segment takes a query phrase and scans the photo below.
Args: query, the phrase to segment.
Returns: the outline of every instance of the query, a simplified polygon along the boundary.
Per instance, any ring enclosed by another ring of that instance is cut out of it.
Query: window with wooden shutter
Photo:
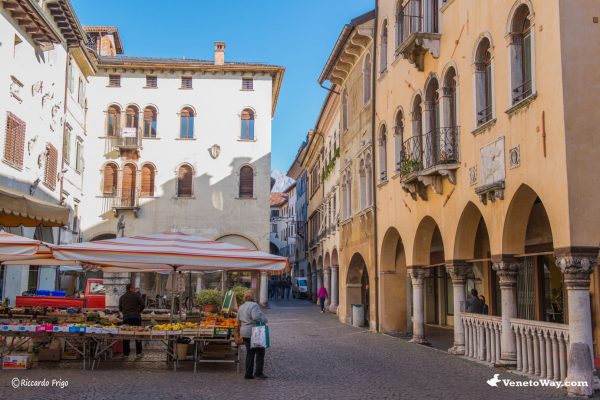
[[[182,89],[192,89],[192,77],[182,77],[181,86]]]
[[[63,147],[62,151],[63,155],[63,159],[67,165],[70,163],[71,138],[71,127],[66,124],[65,122],[63,137]]]
[[[177,187],[177,197],[192,197],[192,181],[193,175],[192,168],[188,165],[184,165],[179,168],[178,174]]]
[[[109,75],[109,86],[114,87],[120,87],[121,85],[121,76],[119,75],[111,75],[113,74]]]
[[[136,180],[136,166],[132,164],[128,164],[123,167],[122,182],[121,205],[125,207],[133,207],[136,203],[136,187],[137,189]]]
[[[120,109],[115,106],[110,106],[107,111],[106,136],[117,136],[120,125]]]
[[[147,75],[146,78],[146,88],[157,88],[157,77],[155,76]]]
[[[154,196],[154,191],[155,173],[154,166],[146,164],[142,168],[141,196]]]
[[[103,194],[106,196],[112,196],[116,195],[118,178],[117,176],[118,170],[116,165],[111,163],[106,165],[104,169],[103,190]]]
[[[249,166],[243,166],[240,170],[240,177],[239,198],[253,198],[253,183],[254,173],[253,169]]]
[[[57,178],[58,154],[57,149],[53,145],[48,143],[46,146],[46,158],[45,169],[44,182],[46,186],[53,190],[56,188]]]
[[[253,90],[253,78],[242,78],[242,90]]]
[[[143,138],[156,138],[157,114],[157,112],[155,108],[149,106],[144,109],[144,115]]]
[[[10,112],[7,113],[5,137],[4,160],[13,167],[20,169],[23,167],[24,158],[25,138],[26,125],[24,121],[20,119]]]

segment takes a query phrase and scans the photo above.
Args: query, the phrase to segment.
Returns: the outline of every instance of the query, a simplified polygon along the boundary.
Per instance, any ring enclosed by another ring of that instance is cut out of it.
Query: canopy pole
[[[174,304],[175,283],[177,268],[179,267],[175,266],[172,266],[173,269],[171,273],[172,282],[171,283],[171,314],[171,323],[175,322],[174,321],[175,303]]]

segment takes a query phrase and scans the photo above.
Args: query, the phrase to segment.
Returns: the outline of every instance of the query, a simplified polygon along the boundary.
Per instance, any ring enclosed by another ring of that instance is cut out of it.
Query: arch
[[[537,193],[529,185],[523,184],[516,191],[511,200],[505,217],[502,240],[502,254],[521,254],[525,253],[526,239],[528,235],[528,228],[530,224],[533,210],[536,204],[540,205],[538,213],[538,217],[542,220],[546,219],[548,222],[541,222],[544,226],[538,231],[547,230],[551,241],[553,242],[553,224],[549,214],[543,202]]]
[[[156,107],[152,105],[149,105],[144,108],[143,115],[143,138],[156,138],[157,134],[157,118],[158,112]]]
[[[334,247],[331,258],[331,266],[334,267],[339,266],[339,264],[338,253],[337,248]]]
[[[483,224],[487,227],[485,220],[481,211],[475,203],[469,201],[464,208],[460,216],[457,226],[455,235],[453,255],[453,260],[466,260],[475,258],[475,244],[477,237],[478,226],[483,220]]]
[[[456,77],[456,83],[458,86],[458,68],[456,62],[453,60],[449,60],[445,65],[440,76],[442,77],[442,81],[444,86],[447,84],[446,77],[447,77],[450,70],[454,70],[454,73]]]
[[[352,317],[352,304],[363,304],[365,311],[365,320],[362,325],[370,320],[370,293],[369,289],[370,285],[368,269],[364,257],[358,252],[351,257],[347,272],[346,287],[346,315],[349,323]]]
[[[107,162],[103,167],[103,195],[108,196],[114,196],[117,194],[118,178],[118,165],[113,162]]]
[[[424,89],[426,99],[432,97],[430,96],[436,94],[432,92],[439,89],[439,80],[436,74],[432,72],[428,75],[424,86],[425,90]],[[434,88],[432,88],[432,84],[437,86]]]
[[[258,247],[254,241],[247,237],[247,236],[235,233],[223,235],[214,240],[218,241],[238,246],[253,250],[258,250]]]
[[[194,169],[190,164],[184,163],[179,166],[177,170],[177,197],[193,197],[193,183]]]
[[[420,222],[415,233],[415,238],[413,244],[413,256],[412,258],[414,266],[426,266],[430,265],[430,257],[432,245],[432,241],[435,230],[439,229],[436,221],[430,216],[425,216]]]
[[[482,32],[475,41],[475,45],[473,49],[472,57],[472,61],[473,63],[477,63],[478,57],[478,51],[482,42],[487,41],[489,44],[489,51],[492,58],[493,58],[494,54],[494,48],[495,48],[491,33],[487,31],[486,32]]]
[[[404,245],[397,229],[393,227],[389,227],[383,237],[381,248],[380,264],[381,266],[380,285],[381,291],[380,295],[382,299],[381,306],[382,319],[381,324],[382,331],[387,332],[401,332],[406,331],[407,327],[409,306],[408,306],[406,257]]]
[[[116,239],[117,237],[117,235],[113,233],[102,233],[104,234],[99,234],[93,237],[90,241],[94,241],[107,240]]]
[[[239,171],[239,198],[253,198],[254,194],[254,170],[252,166],[248,165],[243,165]]]
[[[331,268],[332,264],[331,263],[331,257],[329,252],[328,251],[325,255],[324,262],[324,268],[327,269]]]
[[[131,163],[126,163],[123,167],[121,189],[121,205],[125,207],[131,207],[135,205],[136,194],[137,190],[137,168],[135,164]]]
[[[531,19],[533,19],[535,16],[533,5],[530,0],[518,0],[514,2],[514,3],[509,12],[505,30],[505,35],[507,36],[514,32],[514,24],[515,18],[522,7],[526,7],[529,13]]]
[[[185,139],[190,139],[194,138],[194,125],[195,118],[197,114],[193,108],[189,106],[184,106],[179,113],[180,117],[180,138]]]
[[[155,188],[155,179],[156,171],[155,167],[152,163],[146,162],[141,167],[141,186],[140,195],[143,196],[150,196],[148,197],[154,196]]]
[[[254,130],[255,126],[255,111],[249,108],[245,108],[241,113],[240,117],[241,123],[241,129],[240,138],[243,140],[254,140],[255,138]]]
[[[317,270],[323,270],[323,257],[321,256],[320,255],[318,259]]]

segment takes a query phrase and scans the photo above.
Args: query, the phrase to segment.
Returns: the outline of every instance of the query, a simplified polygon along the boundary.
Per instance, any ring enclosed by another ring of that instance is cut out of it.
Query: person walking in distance
[[[285,295],[286,299],[290,300],[290,296],[292,285],[291,277],[288,275],[285,281]]]
[[[126,292],[119,298],[119,310],[123,316],[123,324],[133,326],[141,326],[141,313],[145,307],[144,302],[140,294],[132,284],[126,284]],[[123,340],[123,356],[128,357],[130,353],[130,340]],[[142,357],[142,340],[136,340],[136,358]]]
[[[252,329],[261,323],[266,324],[268,321],[262,312],[260,307],[255,301],[255,296],[253,291],[247,290],[244,296],[244,302],[239,308],[237,318],[240,324],[240,335],[243,339],[246,350],[246,366],[245,379],[267,379],[263,372],[265,352],[265,348],[259,347],[251,348]],[[253,368],[256,360],[256,369]]]
[[[318,290],[317,296],[319,300],[321,311],[321,313],[324,313],[325,307],[325,302],[326,300],[329,296],[327,289],[323,286]]]

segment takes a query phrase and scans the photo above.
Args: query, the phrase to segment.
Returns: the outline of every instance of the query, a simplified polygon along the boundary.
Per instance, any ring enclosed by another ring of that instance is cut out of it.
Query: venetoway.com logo
[[[494,376],[486,381],[489,386],[494,387],[554,387],[559,389],[569,387],[587,387],[589,382],[583,381],[555,381],[550,379],[530,380],[524,380],[500,379],[498,374],[494,374]]]

